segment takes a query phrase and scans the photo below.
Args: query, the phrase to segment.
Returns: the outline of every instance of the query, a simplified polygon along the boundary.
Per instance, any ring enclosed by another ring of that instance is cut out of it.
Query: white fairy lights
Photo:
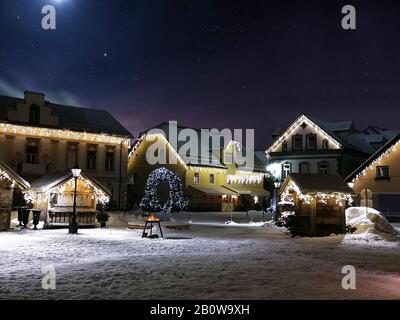
[[[68,130],[34,127],[24,126],[5,123],[0,123],[0,133],[11,134],[36,137],[37,136],[55,139],[56,138],[70,140],[93,142],[109,144],[115,144],[122,145],[126,147],[130,147],[130,139],[104,134],[97,134],[84,132],[80,132]]]
[[[230,185],[232,183],[245,184],[258,184],[262,182],[264,178],[265,174],[260,174],[250,173],[242,171],[237,171],[237,174],[228,174],[227,177],[227,181]]]
[[[50,199],[56,194],[60,194],[64,193],[68,186],[70,189],[74,188],[75,181],[73,177],[63,184],[50,189],[44,192],[36,192],[28,191],[24,193],[24,198],[27,203],[35,204],[38,207],[45,203],[48,203],[49,199]],[[85,188],[92,189],[95,195],[96,195],[97,203],[104,205],[108,203],[111,198],[103,191],[90,182],[90,181],[82,176],[78,177],[78,181],[84,184]]]
[[[342,146],[339,142],[332,138],[327,132],[320,128],[317,124],[312,121],[307,117],[305,115],[301,115],[270,147],[264,152],[269,156],[269,153],[272,152],[276,151],[277,148],[282,145],[282,142],[286,140],[292,133],[295,129],[296,129],[303,123],[305,123],[316,131],[326,139],[328,140],[330,146],[332,146],[337,149],[340,149]]]
[[[374,169],[376,165],[377,165],[386,159],[391,153],[396,151],[397,150],[400,143],[399,139],[394,145],[389,148],[378,157],[374,160],[366,167],[360,172],[352,179],[353,186],[358,181],[368,174],[369,171]]]
[[[310,204],[314,198],[318,203],[327,204],[329,199],[334,199],[337,206],[342,207],[344,203],[348,201],[351,204],[353,201],[351,194],[342,193],[338,192],[328,193],[321,192],[313,193],[309,193],[303,194],[300,190],[298,186],[292,181],[290,181],[281,195],[281,198],[284,202],[287,201],[293,202],[293,198],[290,192],[295,192],[299,198],[306,204]]]

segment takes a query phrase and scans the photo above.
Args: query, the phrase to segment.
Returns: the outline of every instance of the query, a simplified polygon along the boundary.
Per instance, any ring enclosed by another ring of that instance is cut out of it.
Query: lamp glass
[[[80,176],[81,172],[81,169],[77,168],[72,168],[71,171],[72,173],[75,178]]]

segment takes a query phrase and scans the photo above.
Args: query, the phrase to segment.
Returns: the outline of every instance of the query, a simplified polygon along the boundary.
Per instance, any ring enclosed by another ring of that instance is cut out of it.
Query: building
[[[123,206],[123,193],[126,189],[127,179],[127,160],[130,144],[131,134],[112,116],[108,112],[101,110],[68,106],[56,104],[47,101],[44,94],[33,92],[25,92],[24,99],[4,96],[0,96],[0,159],[29,182],[33,182],[48,173],[71,168],[76,164],[91,176],[111,190],[113,199],[117,206]]]
[[[75,180],[71,171],[69,169],[60,171],[54,171],[43,176],[32,183],[30,187],[23,190],[25,199],[28,204],[32,204],[34,209],[38,209],[42,210],[42,216],[45,224],[44,228],[64,227],[68,226],[73,209],[75,186]],[[111,194],[107,188],[93,178],[82,171],[76,181],[76,203],[77,221],[80,227],[96,227],[96,217],[98,205],[104,205],[109,202]]]
[[[387,142],[383,147],[378,150],[348,176],[346,180],[353,189],[357,196],[355,200],[357,205],[372,207],[383,213],[390,219],[399,221],[400,217],[400,135],[397,135]]]
[[[196,156],[185,154],[182,148],[185,143],[179,140],[174,148],[171,142],[174,138],[169,136],[169,123],[163,123],[142,133],[134,145],[129,155],[128,166],[129,183],[128,188],[131,203],[137,205],[142,197],[148,177],[156,168],[165,167],[178,175],[182,180],[184,187],[184,191],[190,202],[190,211],[224,211],[243,210],[262,207],[269,196],[269,192],[264,189],[266,174],[266,159],[262,152],[256,152],[252,163],[237,165],[234,160],[243,147],[239,142],[232,140],[226,141],[218,140],[218,147],[210,147],[210,141],[203,142],[200,138],[201,134],[199,130],[185,127],[177,127],[177,136],[183,134],[185,129],[192,130],[199,139],[195,146],[198,151]],[[165,159],[164,163],[150,164],[145,154],[157,143],[165,147],[165,151],[160,157]],[[159,190],[161,199],[165,193],[165,186],[160,185]],[[205,155],[201,153],[201,146],[206,150]],[[155,129],[159,133],[152,133]]]
[[[13,201],[14,190],[17,189],[21,191],[26,189],[30,187],[30,184],[17,174],[9,167],[4,163],[0,161],[0,231],[4,231],[8,230],[10,226],[12,205]]]
[[[363,130],[356,129],[352,121],[336,122],[327,122],[322,120],[316,119],[304,114],[300,114],[297,118],[284,129],[276,132],[273,136],[274,139],[270,146],[265,151],[269,159],[268,169],[273,175],[275,180],[282,181],[291,173],[295,173],[334,174],[338,174],[344,179],[356,168],[394,136],[400,132],[397,130],[385,130],[371,126]]]
[[[352,199],[353,191],[338,174],[310,174],[292,173],[285,180],[280,190],[281,206],[286,208],[290,203],[294,216],[294,235],[309,236],[326,236],[333,233],[340,234],[345,233],[346,220],[345,219],[345,210]]]

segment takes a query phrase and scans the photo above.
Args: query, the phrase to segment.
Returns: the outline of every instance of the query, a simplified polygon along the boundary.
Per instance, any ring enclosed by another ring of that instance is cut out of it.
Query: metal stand
[[[151,238],[157,238],[158,236],[157,234],[155,235],[152,234],[152,230],[153,226],[154,223],[158,224],[159,229],[161,237],[163,238],[163,235],[161,226],[160,221],[146,221],[145,224],[142,235],[142,238],[146,237]],[[150,224],[150,234],[148,235],[146,231],[147,225],[148,224]]]

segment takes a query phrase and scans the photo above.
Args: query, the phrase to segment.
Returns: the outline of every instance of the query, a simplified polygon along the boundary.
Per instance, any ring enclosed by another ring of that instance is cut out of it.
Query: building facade
[[[190,204],[189,209],[193,211],[228,211],[252,209],[261,209],[265,201],[269,196],[269,192],[264,189],[266,174],[266,161],[257,153],[253,163],[242,166],[235,164],[234,158],[239,146],[237,142],[231,140],[215,149],[210,148],[207,153],[211,161],[206,164],[196,159],[187,158],[178,152],[182,143],[178,144],[177,150],[170,144],[167,125],[165,122],[156,128],[161,129],[163,133],[153,134],[146,132],[142,133],[136,142],[129,156],[128,169],[129,182],[128,186],[130,201],[135,207],[139,203],[146,185],[147,179],[151,172],[160,167],[165,167],[178,175],[183,182],[185,195],[189,198]],[[149,149],[157,143],[165,146],[165,163],[150,164],[146,155]],[[167,193],[160,184],[159,188],[160,198]],[[178,127],[178,134],[186,128]],[[172,156],[176,161],[171,161]]]
[[[123,206],[124,196],[127,180],[127,160],[130,144],[131,134],[113,117],[106,111],[93,109],[68,106],[56,104],[46,101],[44,94],[32,92],[25,92],[25,97],[21,99],[12,97],[0,96],[0,159],[29,182],[33,182],[48,173],[71,168],[76,164],[91,176],[98,180],[112,192],[112,198],[116,206]]]
[[[315,119],[305,114],[300,114],[290,125],[283,130],[279,130],[273,137],[274,139],[271,145],[265,151],[269,159],[268,169],[276,180],[282,181],[291,173],[314,174],[337,174],[345,178],[371,155],[391,138],[399,132],[392,130],[384,130],[374,127],[369,127],[362,131],[355,128],[354,124],[350,121],[333,123]]]
[[[383,147],[376,152],[346,178],[346,180],[353,189],[357,196],[355,200],[357,205],[372,207],[383,213],[390,219],[399,221],[400,217],[400,135],[397,135],[386,143]]]

